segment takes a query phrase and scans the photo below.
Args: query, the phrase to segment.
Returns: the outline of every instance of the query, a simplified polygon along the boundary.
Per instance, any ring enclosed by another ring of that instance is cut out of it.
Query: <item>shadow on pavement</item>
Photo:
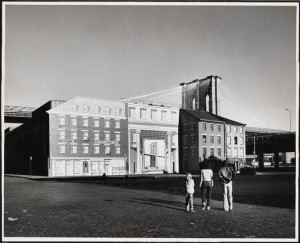
[[[289,175],[261,175],[259,176],[238,176],[236,184],[235,182],[233,192],[234,202],[256,205],[293,209],[295,208],[295,176]],[[74,183],[89,183],[101,186],[102,185],[124,188],[135,190],[139,190],[156,191],[176,195],[180,195],[184,198],[185,193],[184,184],[184,178],[180,177],[166,178],[156,178],[108,178],[104,180],[84,181],[68,181]],[[212,200],[222,201],[223,197],[222,190],[217,178],[215,178],[215,185],[212,192]],[[199,178],[195,178],[195,191],[194,198],[198,200],[201,196],[200,190],[198,186],[199,182]],[[173,202],[169,202],[167,204],[169,205]],[[157,200],[155,203],[159,203]]]
[[[184,203],[179,203],[172,201],[158,199],[152,198],[134,198],[131,200],[129,200],[130,202],[142,204],[146,205],[150,205],[160,207],[168,208],[174,210],[181,211],[185,211],[185,207]],[[172,205],[173,207],[169,206]]]

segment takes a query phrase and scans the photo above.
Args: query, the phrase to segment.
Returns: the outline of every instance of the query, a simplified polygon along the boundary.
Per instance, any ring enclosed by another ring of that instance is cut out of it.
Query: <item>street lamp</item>
[[[291,131],[291,113],[290,109],[286,108],[285,110],[289,111],[290,117],[290,133]]]

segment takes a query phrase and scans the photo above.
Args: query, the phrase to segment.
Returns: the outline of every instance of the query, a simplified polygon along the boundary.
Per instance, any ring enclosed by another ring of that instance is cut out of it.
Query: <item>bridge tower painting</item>
[[[188,83],[181,83],[182,89],[182,109],[201,111],[207,111],[213,114],[218,115],[218,79],[222,79],[220,77],[211,75],[203,79],[197,79],[192,81]]]

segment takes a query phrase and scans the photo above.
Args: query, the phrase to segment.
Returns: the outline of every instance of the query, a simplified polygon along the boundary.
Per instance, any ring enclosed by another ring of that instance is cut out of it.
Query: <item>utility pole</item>
[[[256,155],[255,142],[255,133],[253,138],[254,140],[254,152],[253,150],[254,156],[254,166],[256,169]]]

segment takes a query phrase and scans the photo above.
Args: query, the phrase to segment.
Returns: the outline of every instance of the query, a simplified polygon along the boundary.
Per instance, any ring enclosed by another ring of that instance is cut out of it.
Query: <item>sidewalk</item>
[[[104,177],[102,176],[64,176],[50,177],[46,176],[26,175],[10,174],[6,174],[3,176],[15,177],[24,178],[34,180],[97,180],[104,179]],[[132,175],[128,175],[128,178],[174,178],[179,177],[183,178],[187,175],[183,174],[136,174]],[[277,171],[279,172],[275,172],[271,171],[273,172],[256,172],[256,175],[293,175],[296,173],[294,172],[283,172]],[[111,176],[106,176],[106,179],[111,178],[125,178],[125,175],[115,175]],[[196,178],[200,177],[200,175],[193,174],[195,175],[192,176]]]

